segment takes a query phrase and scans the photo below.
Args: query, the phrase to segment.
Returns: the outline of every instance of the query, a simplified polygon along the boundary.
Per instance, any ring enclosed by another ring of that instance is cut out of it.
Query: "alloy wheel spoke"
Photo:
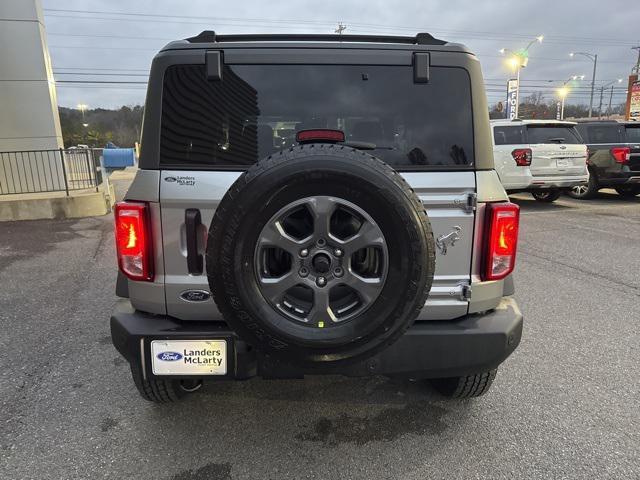
[[[318,288],[314,290],[314,303],[312,308],[307,315],[307,322],[318,325],[317,324],[333,322],[337,321],[335,315],[330,306],[329,297],[329,288]]]
[[[273,247],[278,247],[288,252],[293,255],[296,255],[298,251],[303,245],[303,241],[298,241],[287,235],[279,221],[275,221],[266,226],[264,230],[262,231],[259,240],[260,247],[272,246]]]
[[[369,304],[375,300],[379,294],[383,286],[383,282],[381,278],[368,278],[362,277],[352,272],[351,272],[345,276],[343,283],[350,287],[357,292],[361,299],[365,304]]]
[[[264,296],[266,297],[275,304],[279,304],[287,290],[288,290],[299,283],[299,279],[293,271],[290,272],[280,277],[274,278],[260,278],[261,289]]]
[[[330,233],[330,228],[329,224],[331,217],[337,206],[335,200],[330,197],[322,196],[311,198],[308,203],[309,208],[313,216],[314,234],[314,238],[317,239],[322,238],[327,239]]]
[[[358,232],[353,236],[343,241],[342,244],[348,256],[363,248],[369,247],[382,246],[384,243],[384,239],[381,230],[375,225],[369,221],[365,221],[361,226]]]

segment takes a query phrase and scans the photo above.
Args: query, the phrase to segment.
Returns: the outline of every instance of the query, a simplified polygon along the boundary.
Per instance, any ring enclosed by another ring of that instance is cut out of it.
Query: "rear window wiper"
[[[373,150],[378,148],[375,143],[356,141],[347,141],[343,143],[343,145],[361,150]]]
[[[551,143],[563,143],[565,142],[565,138],[563,137],[553,137],[555,138],[550,138],[547,140]]]
[[[357,149],[366,150],[396,150],[396,147],[392,146],[388,146],[378,145],[370,142],[352,141],[347,141],[343,143],[345,146],[349,146]]]

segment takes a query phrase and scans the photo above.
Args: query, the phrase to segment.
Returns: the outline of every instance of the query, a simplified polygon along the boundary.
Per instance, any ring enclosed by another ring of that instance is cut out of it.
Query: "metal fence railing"
[[[70,191],[94,189],[98,192],[98,187],[102,182],[102,170],[100,166],[100,157],[103,149],[56,149],[54,150],[40,150],[0,152],[0,195],[51,192],[65,192],[68,197]]]

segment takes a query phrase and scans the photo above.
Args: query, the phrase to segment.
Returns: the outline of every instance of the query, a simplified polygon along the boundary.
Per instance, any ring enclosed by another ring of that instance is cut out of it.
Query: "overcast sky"
[[[42,0],[45,21],[60,106],[74,107],[81,102],[92,108],[143,104],[149,66],[154,54],[169,41],[192,36],[207,28],[220,33],[332,33],[339,21],[347,26],[345,33],[366,33],[411,35],[423,30],[445,40],[466,44],[481,60],[490,103],[505,99],[505,82],[512,75],[499,53],[500,48],[516,49],[525,47],[536,35],[544,34],[544,42],[531,46],[529,66],[522,72],[523,95],[540,90],[551,99],[557,87],[572,75],[586,75],[566,100],[570,103],[588,103],[592,63],[584,57],[569,58],[569,51],[598,53],[597,87],[622,77],[624,81],[614,93],[614,104],[624,102],[627,77],[638,55],[630,46],[640,44],[640,0],[529,1],[431,0],[377,1],[273,1],[244,0],[224,1],[202,0],[171,1],[167,0]],[[64,83],[78,81],[142,82],[137,84]],[[594,102],[598,105],[599,89]],[[603,103],[608,104],[608,92]]]

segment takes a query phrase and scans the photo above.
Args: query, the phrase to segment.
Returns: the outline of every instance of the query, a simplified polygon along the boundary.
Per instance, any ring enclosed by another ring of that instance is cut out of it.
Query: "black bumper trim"
[[[364,376],[379,375],[427,378],[458,376],[486,371],[495,368],[513,352],[520,342],[523,324],[523,317],[515,301],[505,296],[496,309],[488,313],[470,315],[454,321],[429,321],[417,322],[395,343],[377,355],[358,363],[338,366],[304,369],[262,356],[235,335],[224,322],[205,322],[181,321],[165,316],[161,316],[135,311],[127,300],[120,300],[111,318],[111,331],[113,343],[117,349],[130,363],[141,365],[140,340],[143,340],[146,366],[150,366],[149,347],[150,341],[154,339],[205,339],[226,338],[234,340],[230,353],[228,373],[225,377],[205,377],[211,380],[229,378],[243,379],[258,375],[267,378],[298,378],[308,374],[338,374],[350,376]],[[147,368],[147,375],[151,375],[151,368]]]

